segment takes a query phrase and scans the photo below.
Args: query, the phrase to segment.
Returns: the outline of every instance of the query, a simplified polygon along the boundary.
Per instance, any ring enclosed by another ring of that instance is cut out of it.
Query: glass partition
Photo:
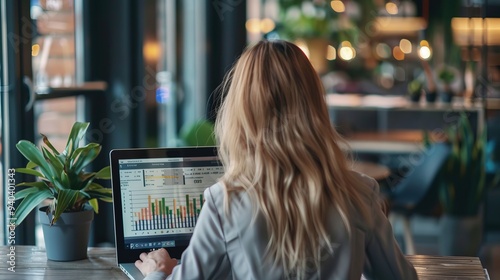
[[[75,7],[77,0],[39,0],[31,2],[30,13],[36,35],[32,44],[33,94],[41,95],[48,94],[52,89],[74,87],[77,83],[76,79],[77,67],[76,58],[75,23]],[[37,101],[34,105],[35,131],[36,142],[41,141],[40,134],[46,135],[57,150],[62,151],[66,144],[66,140],[73,124],[76,120],[77,97],[57,98]],[[38,246],[45,246],[41,232],[41,227],[37,225],[36,237]]]

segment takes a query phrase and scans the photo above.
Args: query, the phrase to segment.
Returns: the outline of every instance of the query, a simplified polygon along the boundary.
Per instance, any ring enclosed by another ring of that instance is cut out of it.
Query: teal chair
[[[180,137],[183,142],[185,146],[215,146],[216,142],[214,132],[214,124],[207,120],[201,120],[193,123],[189,123],[184,125],[181,129],[180,133]]]

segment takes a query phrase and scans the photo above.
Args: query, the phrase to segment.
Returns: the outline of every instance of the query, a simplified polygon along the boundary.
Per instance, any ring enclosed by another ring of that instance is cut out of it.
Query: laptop
[[[188,245],[204,201],[203,194],[204,190],[217,182],[223,173],[223,168],[217,156],[217,149],[213,147],[188,147],[184,148],[119,149],[110,151],[111,184],[112,182],[116,251],[118,267],[131,279],[143,279],[141,272],[133,265],[141,253],[163,248],[167,249],[171,257],[180,259],[181,255]]]

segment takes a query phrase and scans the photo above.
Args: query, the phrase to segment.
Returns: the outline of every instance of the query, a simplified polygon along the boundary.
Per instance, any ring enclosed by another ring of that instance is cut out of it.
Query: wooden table
[[[382,181],[390,175],[390,169],[386,166],[379,164],[371,162],[363,161],[354,161],[352,164],[352,169],[360,173],[362,173],[373,178],[378,181]]]
[[[88,254],[89,258],[84,260],[68,262],[58,262],[47,260],[45,249],[32,246],[15,246],[15,272],[8,271],[10,264],[5,261],[9,251],[7,246],[0,246],[0,253],[1,257],[0,266],[0,279],[10,279],[14,280],[19,279],[41,280],[42,279],[55,280],[98,279],[129,279],[117,266],[115,248],[90,248]]]
[[[6,261],[7,255],[10,251],[7,246],[0,246],[0,253],[1,257],[0,268],[0,279],[7,279],[11,280],[22,279],[36,280],[41,279],[59,280],[94,279],[129,279],[116,265],[115,251],[114,248],[90,248],[88,254],[89,258],[84,260],[69,262],[56,262],[47,260],[44,249],[32,246],[15,246],[15,272],[8,271],[9,265]],[[421,280],[433,280],[452,279],[456,280],[465,279],[487,279],[479,258],[475,257],[445,257],[416,255],[414,256],[407,256],[408,260],[413,263]]]

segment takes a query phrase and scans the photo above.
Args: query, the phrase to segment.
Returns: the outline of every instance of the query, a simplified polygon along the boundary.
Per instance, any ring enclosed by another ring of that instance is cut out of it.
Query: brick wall
[[[57,99],[47,100],[38,102],[36,109],[36,120],[38,141],[42,141],[39,135],[41,133],[47,136],[51,142],[58,151],[64,150],[67,140],[67,138],[71,130],[73,124],[76,120],[76,97],[68,97]]]

